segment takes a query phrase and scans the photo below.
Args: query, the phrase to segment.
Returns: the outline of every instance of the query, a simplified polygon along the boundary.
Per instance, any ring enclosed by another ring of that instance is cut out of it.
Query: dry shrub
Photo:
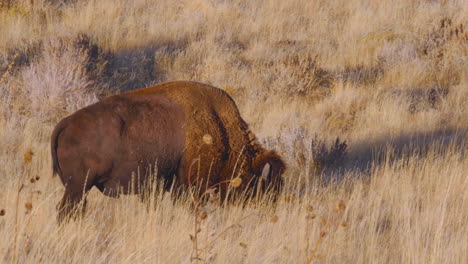
[[[90,61],[86,51],[73,45],[74,39],[54,39],[44,43],[42,55],[34,61],[22,72],[22,76],[25,87],[25,94],[29,99],[30,103],[29,107],[30,115],[43,120],[55,120],[66,114],[77,110],[96,101],[97,97],[93,89],[92,82],[87,74]]]
[[[82,33],[73,38],[69,45],[72,45],[73,49],[79,51],[85,59],[86,78],[92,82],[94,87],[99,87],[99,95],[106,96],[120,92],[145,87],[150,85],[156,80],[155,59],[155,54],[159,49],[153,48],[128,50],[115,52],[107,51],[93,41],[88,35]]]
[[[463,55],[468,55],[466,52],[466,46],[468,43],[468,32],[465,31],[465,27],[463,23],[455,23],[452,18],[448,17],[443,17],[440,21],[437,27],[433,28],[421,41],[419,45],[419,50],[422,56],[428,56],[435,59],[439,61],[443,59],[447,54],[450,50],[451,46],[456,46],[465,47],[465,54]]]
[[[436,26],[418,41],[418,49],[420,58],[429,61],[428,66],[432,73],[426,79],[422,89],[427,89],[428,102],[433,106],[450,92],[451,87],[459,85],[463,78],[466,77],[466,69],[468,54],[468,32],[465,31],[465,24],[460,22],[456,23],[453,18],[447,17],[443,17]]]
[[[155,51],[151,48],[146,50],[129,50],[110,54],[108,69],[103,77],[102,85],[104,85],[106,90],[111,92],[126,91],[151,86],[156,81],[155,60]]]
[[[287,129],[283,130],[280,139],[275,140],[271,139],[265,141],[264,144],[268,146],[277,146],[277,149],[280,149],[288,163],[295,164],[291,170],[307,168],[312,170],[311,176],[314,176],[322,172],[341,168],[345,163],[348,152],[348,146],[346,141],[342,141],[339,136],[334,140],[329,140],[330,137],[323,135],[314,134],[303,128],[297,128],[295,129]]]
[[[347,132],[353,129],[359,112],[361,111],[363,106],[358,103],[352,104],[348,107],[344,109],[338,109],[334,108],[324,113],[324,117],[326,122],[327,129],[334,132],[343,133]]]
[[[321,139],[316,135],[312,139],[310,147],[311,151],[313,164],[315,169],[320,171],[326,169],[335,168],[343,164],[345,160],[347,153],[347,146],[346,141],[341,141],[339,137],[335,138],[337,139],[331,143],[327,143],[326,141]]]
[[[357,84],[366,85],[373,84],[378,81],[378,80],[384,73],[383,65],[383,61],[379,60],[374,65],[368,66],[359,65],[353,66],[347,65],[343,71],[338,73],[335,77],[342,79],[343,82],[348,82],[353,84]]]
[[[285,56],[277,62],[269,60],[263,61],[254,65],[255,72],[262,75],[265,87],[271,87],[273,94],[284,94],[288,96],[304,96],[320,98],[330,94],[330,88],[333,82],[331,74],[321,67],[319,66],[318,57],[317,55],[295,53],[290,55]],[[262,72],[269,72],[272,74],[266,75]]]
[[[91,79],[95,83],[102,84],[101,78],[102,78],[110,74],[109,62],[112,58],[112,54],[103,50],[100,46],[93,42],[91,38],[87,35],[82,33],[79,34],[70,41],[69,45],[71,45],[73,49],[78,51],[80,53],[86,58],[85,63],[86,72],[87,78]]]
[[[289,95],[314,95],[322,97],[329,94],[329,89],[332,83],[332,79],[327,71],[319,67],[318,62],[318,56],[313,56],[307,55],[303,57],[299,55],[288,56],[282,63],[283,69],[279,69],[290,77],[290,83],[285,87],[283,87]]]

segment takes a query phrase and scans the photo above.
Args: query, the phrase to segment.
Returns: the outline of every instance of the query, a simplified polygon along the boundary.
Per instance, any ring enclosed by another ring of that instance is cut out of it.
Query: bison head
[[[256,155],[252,163],[252,169],[255,176],[256,180],[257,189],[262,191],[263,193],[270,190],[275,194],[279,194],[283,186],[283,182],[282,175],[286,168],[285,164],[279,155],[273,150],[264,151]]]

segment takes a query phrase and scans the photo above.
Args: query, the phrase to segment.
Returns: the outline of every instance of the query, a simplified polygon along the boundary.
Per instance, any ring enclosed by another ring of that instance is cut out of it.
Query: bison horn
[[[266,181],[268,178],[270,173],[270,169],[271,165],[268,163],[266,163],[262,171],[261,177],[260,177],[261,179]]]

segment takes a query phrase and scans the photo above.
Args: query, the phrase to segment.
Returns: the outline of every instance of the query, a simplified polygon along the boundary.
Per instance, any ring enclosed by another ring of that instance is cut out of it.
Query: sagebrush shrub
[[[29,109],[31,115],[44,120],[54,120],[96,101],[97,99],[92,87],[92,82],[87,75],[87,68],[89,58],[85,52],[69,42],[74,40],[66,39],[54,39],[45,43],[41,56],[35,60],[22,72],[22,76],[26,95],[30,101]]]
[[[347,153],[347,146],[346,141],[341,141],[339,137],[329,145],[325,140],[319,139],[317,135],[315,135],[311,142],[311,152],[313,164],[315,169],[322,170],[328,168],[333,168],[338,166],[343,163],[346,157]]]

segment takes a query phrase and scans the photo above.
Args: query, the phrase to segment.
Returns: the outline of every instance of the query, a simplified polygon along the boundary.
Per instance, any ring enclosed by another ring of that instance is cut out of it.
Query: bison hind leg
[[[89,189],[85,190],[78,191],[69,186],[67,186],[62,200],[58,203],[57,208],[58,213],[57,220],[59,224],[66,222],[72,219],[75,220],[80,217],[83,217],[85,213],[87,203],[86,196]]]
[[[65,191],[63,196],[60,202],[58,203],[57,208],[58,213],[57,220],[59,224],[66,222],[72,219],[75,220],[80,217],[84,216],[86,209],[87,202],[86,198],[89,191],[94,185],[96,175],[89,172],[85,173],[86,177],[79,177],[75,174],[70,173],[66,175],[72,175],[68,179],[65,184]]]
[[[103,183],[96,183],[95,185],[101,193],[108,197],[115,198],[119,198],[121,194],[123,191],[119,184],[107,182]]]

